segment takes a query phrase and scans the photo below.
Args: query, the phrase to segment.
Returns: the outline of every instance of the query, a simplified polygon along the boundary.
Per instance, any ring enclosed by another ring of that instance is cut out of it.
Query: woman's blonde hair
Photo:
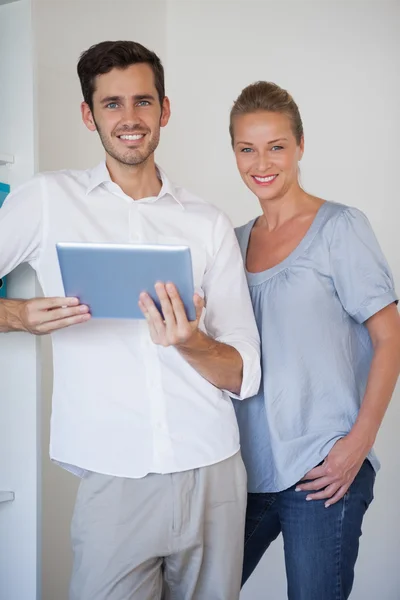
[[[233,127],[235,117],[242,115],[265,111],[285,114],[289,118],[296,141],[299,146],[303,135],[303,126],[298,107],[290,94],[285,90],[273,83],[264,81],[259,81],[244,88],[234,103],[230,115],[230,124],[229,129],[232,145],[234,144],[234,136]]]

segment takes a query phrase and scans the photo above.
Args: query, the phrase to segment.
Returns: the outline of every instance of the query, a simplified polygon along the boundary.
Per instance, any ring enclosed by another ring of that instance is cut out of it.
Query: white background
[[[173,179],[220,206],[229,214],[236,226],[259,212],[257,201],[249,195],[236,172],[228,135],[228,115],[233,100],[245,85],[259,79],[271,80],[291,91],[302,112],[307,147],[302,164],[302,181],[307,190],[324,198],[357,206],[367,213],[390,263],[400,289],[398,170],[400,129],[398,105],[400,94],[400,2],[383,0],[310,1],[196,0],[112,0],[34,0],[35,52],[38,95],[39,169],[44,170],[70,167],[87,168],[101,158],[102,151],[96,136],[86,131],[79,118],[80,89],[75,70],[80,51],[103,39],[135,39],[160,53],[166,69],[167,91],[172,101],[173,117],[163,136],[157,159]],[[397,435],[400,419],[397,391],[380,434],[377,449],[383,465],[376,484],[376,499],[366,517],[352,600],[398,600],[400,596],[400,541],[398,456]],[[68,532],[76,485],[76,479],[50,464],[47,454],[51,383],[50,352],[48,342],[44,342],[43,395],[43,600],[66,600],[71,561]],[[286,592],[281,542],[275,542],[242,593],[243,600],[285,600]],[[11,600],[27,600],[23,596]]]

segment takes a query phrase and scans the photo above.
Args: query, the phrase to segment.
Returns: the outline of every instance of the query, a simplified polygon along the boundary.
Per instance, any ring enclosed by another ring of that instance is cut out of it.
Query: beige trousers
[[[74,561],[69,600],[238,600],[241,580],[246,499],[246,473],[241,457],[238,453],[228,459],[207,467],[167,475],[151,474],[141,479],[127,479],[91,473],[81,481],[72,522],[72,541]]]

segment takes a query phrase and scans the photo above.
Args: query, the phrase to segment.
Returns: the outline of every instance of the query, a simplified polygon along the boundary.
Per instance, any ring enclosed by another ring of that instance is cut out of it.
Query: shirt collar
[[[97,166],[90,170],[89,177],[89,183],[87,187],[86,194],[90,194],[97,187],[104,183],[112,183],[105,161],[101,161]],[[163,170],[157,165],[156,166],[157,171],[162,183],[162,187],[157,198],[157,200],[167,195],[171,196],[184,210],[184,206],[180,200],[175,186],[168,178]]]

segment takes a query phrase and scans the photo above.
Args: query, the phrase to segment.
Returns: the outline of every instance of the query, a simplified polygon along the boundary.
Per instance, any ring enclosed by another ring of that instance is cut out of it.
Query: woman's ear
[[[301,161],[302,158],[304,153],[304,134],[301,138],[299,146],[299,159],[297,160]]]

